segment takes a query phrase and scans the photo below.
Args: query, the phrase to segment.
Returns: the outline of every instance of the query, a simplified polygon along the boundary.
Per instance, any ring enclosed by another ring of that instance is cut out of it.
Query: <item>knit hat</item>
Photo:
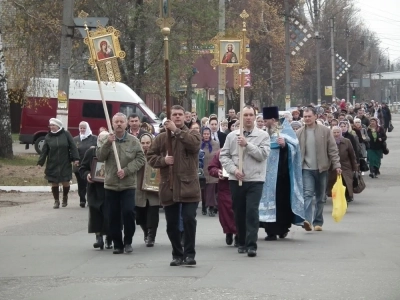
[[[62,123],[59,119],[53,118],[52,117],[49,121],[50,126],[51,125],[55,125],[61,129],[62,127],[63,129],[63,125]]]
[[[302,123],[298,121],[294,121],[290,123],[291,126],[293,130],[296,130],[302,127]]]
[[[295,114],[300,115],[300,112],[298,110],[294,110],[290,113],[293,115]]]
[[[277,106],[274,106],[270,107],[263,107],[263,119],[274,119],[278,120],[279,118],[279,108]]]
[[[97,147],[101,147],[106,143],[108,139],[109,133],[108,131],[102,131],[98,136],[97,143]]]

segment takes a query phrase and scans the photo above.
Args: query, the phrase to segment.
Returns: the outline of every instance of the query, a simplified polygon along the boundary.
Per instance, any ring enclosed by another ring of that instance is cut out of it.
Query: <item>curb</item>
[[[50,186],[0,186],[0,191],[5,192],[51,192]],[[70,187],[70,191],[76,191],[78,190],[77,185],[78,184],[72,184]]]

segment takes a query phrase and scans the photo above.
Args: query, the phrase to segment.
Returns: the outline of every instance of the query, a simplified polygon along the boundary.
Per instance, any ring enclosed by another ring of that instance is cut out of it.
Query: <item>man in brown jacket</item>
[[[322,231],[323,219],[323,210],[326,199],[327,176],[328,170],[332,164],[332,169],[336,170],[338,174],[342,174],[338,149],[335,140],[329,128],[325,126],[316,123],[317,116],[314,108],[307,107],[303,113],[303,118],[305,123],[305,127],[299,128],[296,132],[298,138],[302,156],[303,191],[305,214],[305,219],[304,226],[307,231],[311,231],[311,223],[316,231]],[[316,200],[316,205],[313,219],[313,213],[312,202],[315,194]]]
[[[195,130],[189,130],[184,123],[184,115],[185,111],[183,107],[176,105],[171,108],[171,118],[166,121],[164,125],[166,129],[170,130],[172,134],[172,145],[173,153],[167,153],[167,133],[165,132],[159,134],[155,139],[150,149],[147,154],[148,163],[154,168],[160,168],[160,174],[159,195],[161,202],[165,209],[165,213],[167,225],[167,233],[173,249],[172,253],[173,259],[169,266],[190,265],[196,265],[195,256],[195,239],[197,222],[196,219],[196,211],[201,197],[198,176],[198,155],[201,144],[201,137],[199,132]],[[181,243],[181,235],[179,229],[180,210],[181,210],[184,230],[184,244],[183,249]],[[172,178],[170,178],[169,173],[170,166],[172,166]],[[173,183],[170,189],[170,179]]]

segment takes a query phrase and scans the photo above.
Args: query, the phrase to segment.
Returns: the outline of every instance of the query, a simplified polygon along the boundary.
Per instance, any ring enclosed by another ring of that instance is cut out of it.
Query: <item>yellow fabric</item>
[[[337,175],[337,180],[332,189],[332,197],[333,205],[332,216],[335,221],[336,222],[340,222],[344,216],[346,212],[347,208],[347,203],[346,199],[345,194],[346,187],[343,184],[341,175]]]

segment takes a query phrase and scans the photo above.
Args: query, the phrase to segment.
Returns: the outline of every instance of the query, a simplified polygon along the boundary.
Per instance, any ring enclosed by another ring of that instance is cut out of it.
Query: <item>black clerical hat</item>
[[[277,106],[273,106],[271,107],[263,107],[263,119],[271,119],[273,118],[277,120],[279,119],[279,108]]]

